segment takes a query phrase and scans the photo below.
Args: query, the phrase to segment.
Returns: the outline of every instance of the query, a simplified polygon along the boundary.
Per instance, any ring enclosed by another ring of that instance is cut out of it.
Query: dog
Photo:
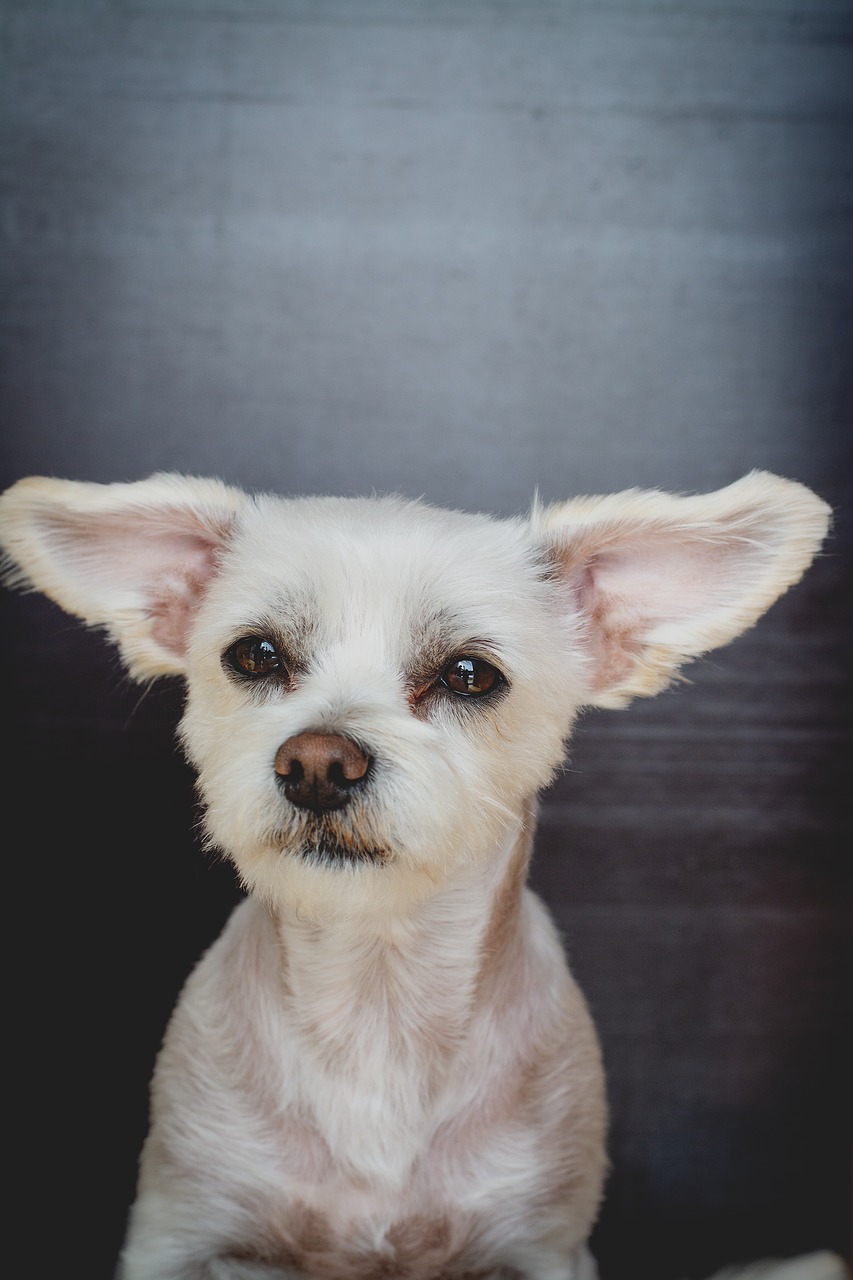
[[[138,682],[179,673],[187,690],[178,739],[196,775],[206,843],[231,860],[246,894],[183,988],[159,1053],[151,1087],[151,1119],[119,1267],[120,1280],[575,1280],[596,1274],[586,1243],[601,1203],[607,1168],[605,1078],[596,1033],[547,910],[526,885],[539,796],[561,764],[576,716],[583,707],[620,707],[671,685],[683,664],[743,633],[806,571],[828,531],[831,510],[799,483],[756,470],[715,493],[688,496],[637,490],[534,507],[528,517],[507,519],[443,509],[395,496],[279,498],[177,473],[106,485],[37,477],[22,479],[0,498],[0,540],[9,585],[42,592],[85,623],[105,629]]]

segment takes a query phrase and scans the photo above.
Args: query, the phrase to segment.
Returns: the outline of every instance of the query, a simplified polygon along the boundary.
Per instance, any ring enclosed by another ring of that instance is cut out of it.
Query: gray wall
[[[849,846],[849,676],[853,15],[847,0],[599,0],[3,0],[2,483],[32,472],[108,481],[174,468],[285,492],[394,490],[500,515],[526,510],[536,488],[546,500],[637,485],[693,490],[717,487],[758,466],[809,482],[839,510],[831,551],[755,631],[693,672],[693,687],[582,724],[567,773],[547,795],[533,877],[554,910],[603,1035],[613,1109],[613,1173],[596,1243],[607,1278],[701,1276],[722,1261],[850,1244],[852,866]],[[234,902],[233,878],[194,846],[191,778],[170,745],[181,692],[170,684],[141,697],[124,683],[110,650],[41,601],[6,598],[3,632],[11,758],[7,815],[33,834],[9,841],[7,892],[26,934],[10,965],[23,1201],[63,1204],[66,1221],[36,1244],[109,1276],[145,1123],[145,1079],[180,980]]]

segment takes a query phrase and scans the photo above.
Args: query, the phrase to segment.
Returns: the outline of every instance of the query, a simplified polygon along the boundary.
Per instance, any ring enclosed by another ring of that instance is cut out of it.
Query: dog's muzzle
[[[371,769],[372,759],[351,739],[336,734],[305,732],[287,739],[277,750],[273,768],[281,780],[285,796],[295,806],[318,813],[341,809],[348,805],[359,787],[363,785]]]

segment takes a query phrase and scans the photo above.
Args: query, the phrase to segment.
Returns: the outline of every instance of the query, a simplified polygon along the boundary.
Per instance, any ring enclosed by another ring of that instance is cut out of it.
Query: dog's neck
[[[282,977],[284,1000],[302,1040],[303,1062],[310,1064],[303,1086],[309,1109],[317,1078],[334,1062],[336,1072],[343,1070],[350,1084],[347,1121],[336,1134],[336,1113],[318,1117],[330,1146],[346,1161],[350,1130],[360,1136],[350,1161],[374,1177],[392,1177],[404,1167],[440,1110],[463,1045],[469,1042],[478,1013],[518,985],[524,889],[536,815],[533,806],[488,858],[460,869],[444,886],[400,918],[382,923],[353,919],[325,925],[302,920],[294,913],[280,909],[275,918],[283,962]],[[381,1104],[394,1117],[395,1152],[386,1151],[380,1118],[371,1111]],[[358,1113],[360,1097],[366,1111],[363,1121],[352,1126],[353,1108]],[[409,1144],[399,1129],[411,1128]]]

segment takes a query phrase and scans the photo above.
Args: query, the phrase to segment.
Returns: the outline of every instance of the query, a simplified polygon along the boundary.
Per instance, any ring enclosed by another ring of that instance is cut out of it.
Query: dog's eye
[[[262,677],[284,671],[284,664],[274,644],[268,639],[258,636],[247,636],[234,643],[226,653],[225,657],[228,664],[240,674],[252,677]]]
[[[441,683],[456,694],[477,697],[496,690],[505,682],[501,672],[489,663],[476,657],[460,656],[452,660],[443,671],[441,675]]]

